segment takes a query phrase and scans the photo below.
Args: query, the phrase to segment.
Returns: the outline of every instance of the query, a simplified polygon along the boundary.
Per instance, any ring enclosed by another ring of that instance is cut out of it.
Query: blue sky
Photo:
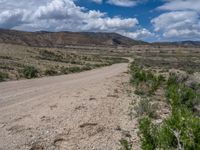
[[[90,10],[99,10],[102,12],[106,12],[109,16],[113,17],[116,16],[120,16],[126,18],[132,18],[136,17],[139,21],[142,26],[147,28],[151,27],[150,22],[151,19],[156,16],[160,13],[159,11],[155,11],[155,7],[156,8],[163,4],[163,1],[157,0],[145,1],[147,2],[142,3],[132,7],[123,7],[115,5],[112,5],[108,3],[107,4],[105,0],[103,4],[95,3],[90,0],[83,1],[80,0],[75,2],[81,6],[85,7]]]
[[[200,0],[22,0],[18,1],[14,0],[0,0],[0,28],[13,29],[29,31],[37,31],[41,30],[52,31],[97,32],[115,32],[134,39],[144,40],[149,42],[158,41],[168,41],[191,40],[200,40]]]

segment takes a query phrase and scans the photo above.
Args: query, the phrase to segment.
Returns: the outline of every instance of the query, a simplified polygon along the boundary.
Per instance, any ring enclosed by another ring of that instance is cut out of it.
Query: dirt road
[[[129,104],[133,97],[128,96],[127,90],[129,90],[128,80],[129,78],[127,73],[124,73],[127,69],[128,64],[117,64],[108,67],[80,73],[68,75],[51,77],[46,77],[38,79],[16,81],[0,83],[0,150],[30,150],[28,149],[36,150],[45,149],[52,150],[56,149],[61,150],[115,150],[119,149],[119,139],[126,137],[130,139],[134,145],[134,149],[138,149],[138,145],[136,125],[136,121],[129,119],[128,112]]]

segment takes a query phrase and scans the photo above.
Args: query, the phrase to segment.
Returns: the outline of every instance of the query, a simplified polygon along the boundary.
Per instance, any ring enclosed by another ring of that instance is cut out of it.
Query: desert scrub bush
[[[112,58],[108,58],[112,64],[119,63],[128,63],[129,61],[129,60],[125,58],[115,57],[110,57]]]
[[[179,78],[173,75],[171,76],[170,76],[167,82],[166,93],[167,100],[173,108],[180,107],[186,107],[191,110],[193,110],[194,106],[200,104],[200,95],[198,91],[198,86],[195,85],[193,86],[194,88],[188,86],[183,83],[185,82],[179,82],[177,79]]]
[[[57,54],[53,52],[45,50],[41,50],[39,53],[38,59],[39,58],[40,59],[47,60],[51,61],[64,62],[68,63],[70,61],[64,60],[63,61],[63,56],[61,54]]]
[[[86,65],[82,67],[82,70],[87,71],[87,70],[91,70],[93,68],[91,66],[87,65]]]
[[[153,124],[150,118],[148,117],[144,117],[139,119],[139,134],[141,142],[141,148],[144,150],[154,150],[156,149],[158,145],[157,130],[157,126]]]
[[[142,142],[141,147],[142,149],[147,150],[161,149],[166,150],[174,150],[178,149],[180,150],[184,149],[189,150],[193,150],[200,149],[200,134],[199,136],[200,128],[200,119],[192,114],[188,109],[184,108],[177,108],[177,109],[173,111],[171,115],[160,124],[157,125],[151,122],[153,121],[147,117],[145,117],[139,120],[139,127],[140,133],[139,131],[141,142]]]
[[[95,69],[96,68],[98,68],[108,66],[113,64],[107,62],[103,62],[101,63],[95,63],[91,64],[87,63],[85,66]]]
[[[84,62],[76,60],[70,60],[70,62],[71,64],[82,65],[84,64]]]
[[[0,72],[0,82],[4,81],[8,78],[8,74],[6,73]]]
[[[174,150],[178,149],[180,150],[184,149],[189,150],[193,150],[200,149],[200,118],[196,116],[193,112],[193,107],[198,103],[199,99],[198,93],[194,90],[199,88],[196,85],[195,88],[191,88],[185,85],[183,80],[174,75],[171,75],[166,83],[166,96],[172,109],[171,108],[172,114],[162,121],[162,123],[158,124],[153,123],[149,116],[143,118],[139,120],[139,132],[142,145],[141,144],[142,149],[149,150],[153,149]]]
[[[168,150],[182,150],[184,149],[189,150],[193,150],[200,149],[200,118],[195,114],[194,109],[195,106],[199,106],[200,102],[200,95],[199,93],[200,89],[199,84],[195,83],[190,84],[186,84],[188,80],[188,74],[181,74],[177,75],[173,73],[170,73],[169,78],[165,81],[162,76],[156,76],[152,73],[147,70],[145,70],[140,66],[133,64],[130,67],[131,79],[131,83],[136,86],[138,94],[145,96],[142,90],[146,86],[140,86],[141,84],[145,84],[150,87],[152,93],[161,85],[165,90],[165,96],[168,102],[171,107],[171,114],[165,119],[160,123],[156,123],[151,115],[152,114],[151,103],[147,100],[141,97],[142,99],[135,108],[135,112],[138,114],[139,118],[138,120],[139,124],[139,134],[141,141],[141,148],[145,150],[153,150],[157,149]],[[138,90],[137,87],[140,87],[141,90]]]
[[[81,67],[75,66],[76,67],[71,67],[67,68],[68,72],[71,73],[81,72],[82,71]]]
[[[158,108],[156,104],[152,104],[149,98],[141,98],[141,99],[138,103],[134,108],[134,109],[136,113],[136,117],[137,117],[147,116],[151,118],[155,118],[157,117],[156,110]]]
[[[69,73],[68,68],[67,66],[67,68],[63,66],[60,68],[60,73],[63,74],[68,74]]]
[[[68,67],[64,68],[66,67],[61,67],[61,71],[60,69],[61,74],[77,73],[78,72],[85,71],[93,69],[90,65],[84,65],[86,66],[78,67],[79,66],[72,67]]]
[[[76,66],[74,67],[65,67],[67,68],[63,67],[62,67],[60,71],[61,71],[61,74],[67,74],[72,73],[81,72],[82,71],[81,67]]]
[[[23,73],[24,77],[28,79],[35,78],[38,76],[38,71],[35,67],[31,66],[27,66],[23,69]]]
[[[189,60],[184,58],[186,57],[179,57],[179,58],[176,56],[172,56],[179,60],[175,61],[170,59],[152,59],[152,57],[148,57],[136,58],[135,61],[138,65],[142,65],[152,67],[157,67],[165,69],[170,69],[174,68],[186,71],[193,72],[199,72],[199,70],[200,66],[198,61],[194,61],[194,58],[193,60],[191,59]],[[165,57],[167,57],[163,55],[162,57],[160,54],[161,58]],[[197,59],[199,59],[198,57]]]
[[[123,138],[121,140],[120,138],[120,142],[119,140],[121,148],[118,150],[132,150],[132,144],[129,144],[131,143],[127,140]]]
[[[200,98],[199,93],[198,93],[194,90],[192,88],[188,87],[183,84],[176,84],[172,85],[168,87],[167,88],[166,94],[168,102],[172,105],[171,106],[175,107],[179,105],[179,107],[181,106],[185,106],[189,108],[189,109],[193,109],[195,105],[198,105],[199,103]]]
[[[48,69],[45,71],[45,75],[49,76],[53,76],[58,74],[58,72],[54,69]]]
[[[140,86],[140,84],[145,84],[148,89],[146,92],[147,95],[151,95],[154,94],[154,93],[162,83],[164,81],[164,77],[160,75],[154,75],[151,71],[147,70],[145,70],[140,66],[135,65],[137,64],[132,63],[130,67],[131,76],[131,80],[130,82],[135,85],[136,85],[136,88]],[[145,94],[143,91],[142,94]],[[141,88],[140,90],[142,90]]]
[[[3,59],[12,60],[13,58],[9,56],[0,56],[0,59]]]
[[[161,126],[158,133],[158,145],[160,149],[180,149],[180,150],[184,149],[189,150],[193,150],[200,149],[200,119],[196,116],[190,111],[186,108],[178,108],[173,110],[171,116],[165,120],[164,121]]]

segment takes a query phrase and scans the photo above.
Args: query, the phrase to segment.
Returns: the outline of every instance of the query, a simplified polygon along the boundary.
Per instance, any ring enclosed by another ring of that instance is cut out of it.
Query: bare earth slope
[[[127,69],[128,64],[123,64],[118,64],[103,68],[76,74],[28,80],[15,81],[0,83],[0,150],[11,150],[18,149],[23,150],[30,149],[35,150],[46,149],[51,150],[55,149],[62,150],[115,150],[119,149],[119,139],[125,136],[129,136],[134,145],[134,149],[138,149],[138,142],[136,134],[136,130],[132,130],[136,125],[136,121],[128,119],[128,107],[132,97],[128,97],[127,90],[129,89],[128,82],[128,74],[124,73]]]
[[[22,31],[10,30],[0,29],[0,43],[4,43],[15,44],[30,46],[43,47],[64,47],[67,45],[86,45],[93,46],[97,45],[102,46],[119,46],[117,45],[126,46],[131,46],[136,45],[147,44],[146,42],[135,40],[132,39],[115,33],[110,33],[96,32],[98,33],[92,32],[26,32]]]

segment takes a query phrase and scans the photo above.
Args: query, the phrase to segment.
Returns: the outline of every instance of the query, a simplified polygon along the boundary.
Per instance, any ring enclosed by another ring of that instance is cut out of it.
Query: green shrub
[[[172,76],[168,79],[166,91],[166,95],[167,99],[171,106],[175,108],[178,107],[185,106],[192,110],[194,107],[194,106],[199,104],[200,102],[200,96],[197,90],[198,90],[198,86],[195,86],[195,88],[192,88],[187,86],[183,83],[181,83],[177,82],[177,77]]]
[[[79,67],[68,67],[66,68],[62,67],[61,69],[61,73],[64,74],[74,73],[84,71],[90,70],[93,68],[89,65],[85,65],[87,66]]]
[[[82,71],[81,67],[70,67],[66,69],[70,72],[68,73],[72,73],[81,72]]]
[[[0,72],[0,82],[4,81],[8,78],[8,74],[6,73]]]
[[[125,58],[115,57],[111,57],[110,59],[112,64],[121,63],[128,63],[129,61],[129,60]]]
[[[200,149],[200,119],[197,117],[191,112],[186,108],[178,108],[174,110],[173,110],[172,114],[169,118],[164,121],[160,129],[159,134],[159,147],[161,148],[178,149],[176,148],[183,149]]]
[[[192,86],[189,86],[184,83],[187,81],[187,76],[177,76],[171,73],[166,83],[162,76],[156,76],[150,72],[142,69],[142,67],[138,66],[132,64],[130,68],[131,76],[132,74],[131,81],[137,87],[144,83],[150,88],[150,93],[154,93],[161,84],[166,88],[165,93],[167,100],[171,106],[172,114],[165,119],[160,124],[156,124],[149,118],[152,118],[153,111],[151,104],[148,100],[142,99],[135,108],[136,113],[140,116],[139,123],[139,133],[141,141],[141,148],[145,150],[153,150],[157,149],[168,150],[180,150],[184,149],[189,150],[193,150],[200,149],[200,118],[195,115],[194,111],[194,107],[200,105],[200,96],[199,91],[200,87],[199,84],[192,84]],[[136,92],[141,93],[141,90]]]
[[[144,117],[139,120],[139,133],[141,141],[141,148],[144,150],[155,150],[158,145],[157,133],[157,129],[156,125],[154,125],[149,117]]]
[[[83,65],[82,70],[87,70],[85,71],[90,70],[93,68],[87,65],[85,66],[84,67]]]
[[[55,69],[49,69],[45,71],[45,75],[54,76],[52,75],[57,75],[58,73],[59,72],[55,71]]]
[[[132,150],[132,144],[129,143],[126,139],[122,138],[121,140],[120,138],[120,143],[121,147],[120,150]]]
[[[135,85],[136,85],[136,89],[141,83],[143,84],[145,83],[148,88],[148,91],[146,93],[147,95],[151,95],[155,93],[156,89],[157,90],[164,80],[164,77],[160,75],[155,75],[151,72],[147,70],[145,70],[140,66],[138,66],[133,63],[132,63],[130,67],[131,71],[131,83]],[[145,93],[141,92],[142,93],[144,94]]]
[[[62,66],[60,70],[61,74],[68,74],[69,72],[67,67],[66,69],[63,65],[63,68]]]
[[[63,57],[62,56],[50,51],[45,50],[41,50],[39,54],[41,55],[39,57],[40,59],[49,60],[62,62],[63,61]]]
[[[38,76],[38,71],[35,67],[31,66],[26,66],[23,71],[23,74],[25,78],[29,79],[34,78]]]
[[[144,150],[165,149],[167,150],[172,149],[172,150],[181,149],[193,150],[200,149],[200,119],[192,114],[193,113],[189,111],[185,108],[178,109],[177,107],[177,109],[173,111],[171,116],[170,116],[159,125],[154,125],[150,119],[146,117],[147,118],[142,118],[139,122],[140,136],[142,144],[141,146]]]
[[[105,66],[112,65],[110,64],[103,63],[101,64],[92,64],[90,65],[94,68],[99,68]]]
[[[156,104],[152,104],[148,98],[142,98],[139,102],[134,108],[135,112],[136,112],[136,116],[139,117],[143,116],[147,116],[151,118],[156,118],[157,116],[156,112],[157,106]]]
[[[178,81],[178,77],[174,74],[170,74],[168,79],[167,82],[167,86],[173,85],[179,83]]]
[[[139,89],[138,86],[134,92],[135,94],[141,96],[145,96],[146,95],[146,91],[145,93],[144,89]]]

